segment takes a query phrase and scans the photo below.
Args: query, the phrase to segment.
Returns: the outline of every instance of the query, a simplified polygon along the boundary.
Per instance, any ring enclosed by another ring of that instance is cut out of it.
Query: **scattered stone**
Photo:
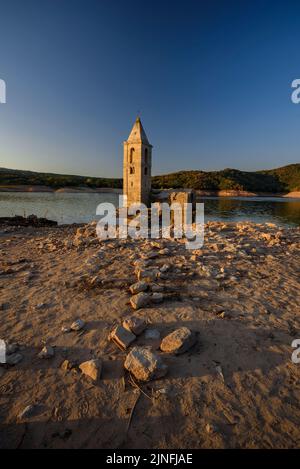
[[[151,295],[146,293],[141,292],[131,298],[130,301],[132,307],[137,310],[146,306],[150,303]]]
[[[164,376],[167,372],[168,368],[166,364],[162,361],[161,357],[151,351],[150,347],[134,347],[127,356],[124,365],[125,369],[132,373],[135,378],[140,381],[149,381],[153,379],[157,379]]]
[[[97,381],[100,378],[102,369],[102,364],[101,360],[97,359],[94,359],[87,361],[79,365],[79,367],[83,374],[84,374],[90,377],[93,381]]]
[[[126,329],[122,326],[118,325],[111,333],[110,332],[109,339],[115,342],[124,349],[127,349],[130,345],[136,338],[136,337],[130,330]]]
[[[170,250],[168,248],[164,248],[160,250],[159,253],[159,254],[163,256],[168,255],[170,254]]]
[[[74,364],[73,364],[68,360],[64,360],[61,365],[60,368],[64,371],[70,371],[74,366]]]
[[[144,280],[145,282],[149,282],[154,281],[157,277],[159,272],[156,268],[156,270],[149,270],[141,269],[137,269],[136,273],[139,281]]]
[[[45,346],[38,355],[40,357],[38,358],[47,359],[52,358],[54,355],[54,348],[50,346]]]
[[[160,268],[160,272],[163,272],[164,273],[170,270],[170,265],[166,264],[165,264]]]
[[[143,281],[140,281],[130,286],[130,292],[133,294],[135,294],[146,291],[148,287],[148,285],[147,283]]]
[[[62,326],[61,330],[63,333],[67,333],[71,332],[72,328],[71,330],[71,327]]]
[[[165,337],[162,341],[160,347],[163,352],[172,353],[178,354],[186,352],[195,342],[195,337],[194,333],[185,327],[181,327]]]
[[[222,368],[220,365],[217,365],[216,367],[216,371],[221,378],[224,383],[225,381],[225,380]]]
[[[157,304],[158,303],[164,302],[163,301],[164,297],[163,293],[158,292],[154,292],[152,295],[151,300],[152,302]]]
[[[85,322],[83,320],[79,319],[78,319],[72,323],[71,326],[71,330],[76,331],[80,331],[85,326]]]
[[[72,240],[68,239],[64,241],[64,247],[67,249],[71,249],[73,244]]]
[[[13,366],[17,364],[23,360],[23,355],[19,353],[14,353],[12,354],[7,356],[6,359],[6,363],[9,365]]]
[[[215,433],[216,431],[216,427],[214,425],[207,423],[205,427],[206,432],[209,434]]]
[[[36,411],[37,410],[35,405],[28,405],[22,410],[18,416],[18,417],[20,420],[33,417]]]
[[[146,327],[146,322],[143,318],[136,316],[132,316],[127,318],[123,321],[123,327],[128,330],[132,332],[133,334],[138,335],[142,333]]]

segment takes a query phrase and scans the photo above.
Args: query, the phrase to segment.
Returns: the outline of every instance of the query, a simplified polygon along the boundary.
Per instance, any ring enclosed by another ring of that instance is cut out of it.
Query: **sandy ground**
[[[72,246],[76,227],[1,229],[0,234],[0,315],[0,338],[18,344],[23,360],[15,366],[0,365],[0,448],[289,448],[300,446],[300,366],[291,361],[293,339],[300,338],[300,297],[299,284],[300,262],[300,229],[280,230],[273,226],[262,225],[209,223],[206,227],[205,244],[201,251],[191,252],[180,242],[166,242],[171,253],[150,259],[150,266],[169,264],[170,269],[165,279],[159,279],[159,284],[180,290],[178,298],[168,299],[161,304],[139,310],[138,314],[147,319],[151,328],[159,329],[162,337],[183,324],[196,333],[198,342],[187,352],[177,356],[162,354],[170,369],[165,377],[139,386],[145,394],[131,386],[123,367],[126,354],[106,339],[112,326],[131,313],[129,285],[135,282],[134,261],[156,250],[148,241],[110,241],[101,245],[90,237]],[[103,372],[99,383],[94,383],[76,368],[66,372],[61,369],[61,364],[66,358],[76,364],[97,356],[103,360]],[[82,332],[62,333],[62,326],[69,326],[78,317],[87,322]],[[55,356],[47,360],[37,356],[44,344],[55,346]],[[34,414],[22,419],[18,415],[27,405],[36,405]],[[139,345],[149,344],[144,333],[135,341]],[[95,253],[100,260],[92,267],[87,262]],[[90,281],[95,277],[104,282],[98,284]],[[160,341],[153,341],[152,348],[158,348]]]

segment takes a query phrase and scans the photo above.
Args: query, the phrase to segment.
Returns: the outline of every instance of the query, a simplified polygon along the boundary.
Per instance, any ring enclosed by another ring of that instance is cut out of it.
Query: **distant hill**
[[[293,164],[276,169],[252,172],[241,171],[234,169],[226,169],[219,171],[206,172],[202,171],[182,171],[165,175],[155,176],[152,179],[152,186],[157,189],[178,188],[192,188],[198,190],[209,190],[213,191],[228,190],[232,190],[267,193],[280,193],[296,191],[300,191],[300,164]],[[56,189],[64,187],[107,188],[122,188],[122,179],[102,178],[88,177],[72,175],[62,175],[50,173],[41,173],[29,171],[16,170],[0,168],[0,186],[14,186],[18,185],[39,186],[46,186]]]
[[[122,179],[102,178],[89,177],[73,175],[63,175],[51,173],[43,173],[21,170],[15,170],[3,168],[0,168],[0,186],[14,186],[18,185],[41,186],[46,186],[56,189],[64,187],[108,188],[122,188]]]
[[[300,190],[300,164],[293,164],[277,169],[253,172],[240,171],[235,169],[226,169],[219,171],[206,172],[202,171],[184,171],[153,177],[152,182],[153,188],[192,188],[198,190],[210,190],[214,191],[227,190],[249,191],[250,192],[272,193],[289,192]]]

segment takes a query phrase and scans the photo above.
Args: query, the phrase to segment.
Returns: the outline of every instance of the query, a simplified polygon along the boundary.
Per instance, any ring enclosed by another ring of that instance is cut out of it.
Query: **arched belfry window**
[[[135,169],[132,165],[130,168],[130,174],[135,174]]]
[[[145,163],[147,166],[148,162],[148,150],[146,147],[145,152]]]
[[[129,157],[130,161],[130,164],[134,163],[133,162],[134,152],[135,152],[134,148],[131,148],[130,151],[130,159]]]

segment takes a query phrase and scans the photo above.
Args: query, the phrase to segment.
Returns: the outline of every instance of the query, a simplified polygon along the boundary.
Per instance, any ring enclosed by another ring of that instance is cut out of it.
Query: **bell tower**
[[[135,203],[143,203],[148,206],[150,202],[151,182],[152,150],[152,146],[149,142],[139,117],[136,120],[128,138],[124,143],[123,182],[123,195],[127,195],[127,205]]]

